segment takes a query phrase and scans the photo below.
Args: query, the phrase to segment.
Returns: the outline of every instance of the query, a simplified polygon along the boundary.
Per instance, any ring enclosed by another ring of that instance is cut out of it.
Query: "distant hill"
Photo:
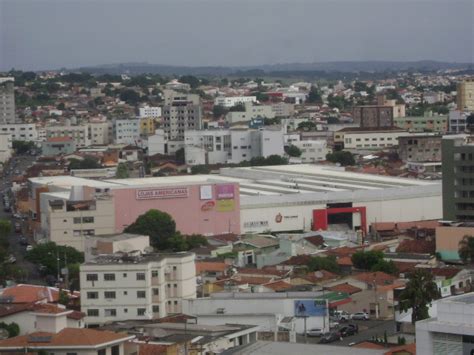
[[[386,72],[413,71],[431,72],[439,70],[456,69],[468,71],[472,71],[474,67],[474,63],[454,63],[431,61],[426,60],[424,61],[401,62],[397,61],[341,61],[314,63],[295,63],[249,66],[236,67],[218,66],[178,66],[143,63],[132,63],[110,64],[72,69],[67,71],[76,71],[89,72],[95,74],[125,74],[136,75],[146,73],[168,75],[225,76],[239,75],[244,76],[254,76],[258,75],[273,76],[325,76],[331,73],[370,73],[374,74]]]

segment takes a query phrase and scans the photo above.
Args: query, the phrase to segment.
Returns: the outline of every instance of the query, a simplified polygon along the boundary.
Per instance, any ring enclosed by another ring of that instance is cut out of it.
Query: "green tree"
[[[351,152],[345,151],[335,151],[337,152],[330,153],[326,155],[326,160],[334,163],[338,163],[342,165],[343,166],[348,166],[353,165],[355,164],[355,160]]]
[[[5,219],[0,219],[0,238],[7,238],[10,233],[11,233],[12,227],[11,223],[9,220]]]
[[[4,322],[0,322],[0,328],[7,330],[8,334],[9,339],[10,338],[18,336],[20,333],[20,328],[18,324],[14,322],[8,323],[8,324]]]
[[[80,263],[84,261],[83,253],[80,252],[74,248],[69,246],[60,246],[53,242],[50,242],[36,245],[33,249],[27,252],[26,259],[34,263],[45,267],[45,271],[49,274],[56,275],[58,271],[58,257],[59,259],[59,267],[61,268],[65,266],[66,260],[68,264],[66,266],[70,264]]]
[[[298,147],[294,145],[290,145],[290,146],[285,147],[285,152],[291,157],[300,157],[302,153],[302,152]]]
[[[140,103],[140,96],[135,90],[131,89],[125,89],[120,92],[120,100],[124,101],[128,104],[134,106],[138,104],[139,101]]]
[[[68,293],[63,290],[60,290],[59,293],[59,298],[58,300],[59,304],[65,305],[65,306],[69,304],[70,299],[69,298]]]
[[[371,267],[371,271],[376,272],[378,271],[387,273],[388,274],[396,275],[398,273],[398,269],[395,264],[392,260],[388,261],[381,259],[376,264]]]
[[[214,118],[218,118],[226,115],[228,111],[224,106],[220,105],[214,105],[213,110],[213,114]]]
[[[311,86],[311,88],[308,94],[307,102],[309,103],[322,104],[323,102],[321,94],[317,87],[313,86]]]
[[[34,142],[30,141],[18,141],[16,140],[12,142],[12,147],[15,151],[16,154],[20,155],[25,154],[32,149],[36,148]]]
[[[335,257],[334,256],[330,256],[324,257],[314,256],[316,257],[312,257],[307,266],[309,271],[313,271],[324,270],[337,273],[338,271],[339,273],[339,265],[338,265]]]
[[[411,308],[412,310],[412,325],[417,321],[425,319],[429,317],[428,311],[432,301],[439,297],[439,292],[436,284],[433,280],[433,275],[430,273],[422,269],[418,269],[410,274],[409,279],[404,289],[400,294],[399,298],[400,302],[400,309],[405,312]]]
[[[316,130],[316,123],[311,121],[307,121],[299,123],[297,129],[299,130],[308,131],[312,131]]]
[[[458,253],[461,259],[464,263],[473,263],[474,261],[474,238],[473,236],[465,235],[461,241],[459,242],[459,246]]]
[[[269,98],[268,94],[264,93],[265,92],[257,91],[259,92],[255,92],[251,94],[257,97],[255,98],[260,102],[265,102],[269,100]]]
[[[64,110],[66,109],[65,104],[66,103],[62,102],[60,103],[55,107],[59,110]]]
[[[197,77],[190,75],[184,75],[179,78],[179,82],[189,84],[192,89],[194,89],[200,86],[200,81]]]
[[[364,270],[370,270],[381,261],[383,261],[384,256],[382,251],[377,251],[371,250],[373,251],[358,251],[353,254],[351,258],[353,264],[356,268]]]
[[[96,158],[88,156],[83,159],[84,160],[74,159],[76,158],[69,159],[69,170],[86,169],[97,169],[102,167],[101,165]]]
[[[237,103],[237,104],[229,108],[229,112],[245,112],[245,105],[242,103]]]
[[[175,153],[175,159],[178,164],[184,164],[185,162],[185,152],[184,148],[179,148]]]
[[[151,209],[137,218],[135,222],[128,226],[124,232],[147,235],[150,237],[150,245],[159,249],[166,249],[168,245],[168,240],[176,235],[176,224],[172,217],[167,213],[155,209]]]
[[[191,167],[191,174],[195,175],[198,174],[209,174],[211,170],[208,165],[196,165]]]
[[[126,163],[119,163],[117,167],[116,174],[116,178],[118,179],[122,179],[129,178],[130,174],[129,173],[128,167]]]

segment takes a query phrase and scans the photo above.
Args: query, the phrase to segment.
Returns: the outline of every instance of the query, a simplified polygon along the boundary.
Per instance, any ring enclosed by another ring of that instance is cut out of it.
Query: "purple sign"
[[[234,185],[228,184],[224,184],[226,185],[218,185],[216,186],[217,192],[217,199],[233,199],[234,197]]]

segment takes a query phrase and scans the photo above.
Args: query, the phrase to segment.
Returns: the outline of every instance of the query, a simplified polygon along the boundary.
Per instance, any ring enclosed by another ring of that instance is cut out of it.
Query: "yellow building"
[[[155,132],[155,119],[151,117],[147,117],[145,118],[141,118],[140,121],[140,135],[146,136],[153,135]]]
[[[457,89],[457,106],[459,110],[470,111],[474,111],[474,78],[470,78],[458,84]]]

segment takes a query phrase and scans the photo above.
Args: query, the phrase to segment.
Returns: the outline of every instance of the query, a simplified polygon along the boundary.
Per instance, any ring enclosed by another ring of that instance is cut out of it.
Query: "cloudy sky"
[[[406,61],[427,59],[445,61],[474,62],[474,0],[153,0],[0,0],[0,71],[13,68],[34,70],[129,62],[198,66],[215,65],[235,66],[297,62],[309,62],[359,60],[394,60]]]

